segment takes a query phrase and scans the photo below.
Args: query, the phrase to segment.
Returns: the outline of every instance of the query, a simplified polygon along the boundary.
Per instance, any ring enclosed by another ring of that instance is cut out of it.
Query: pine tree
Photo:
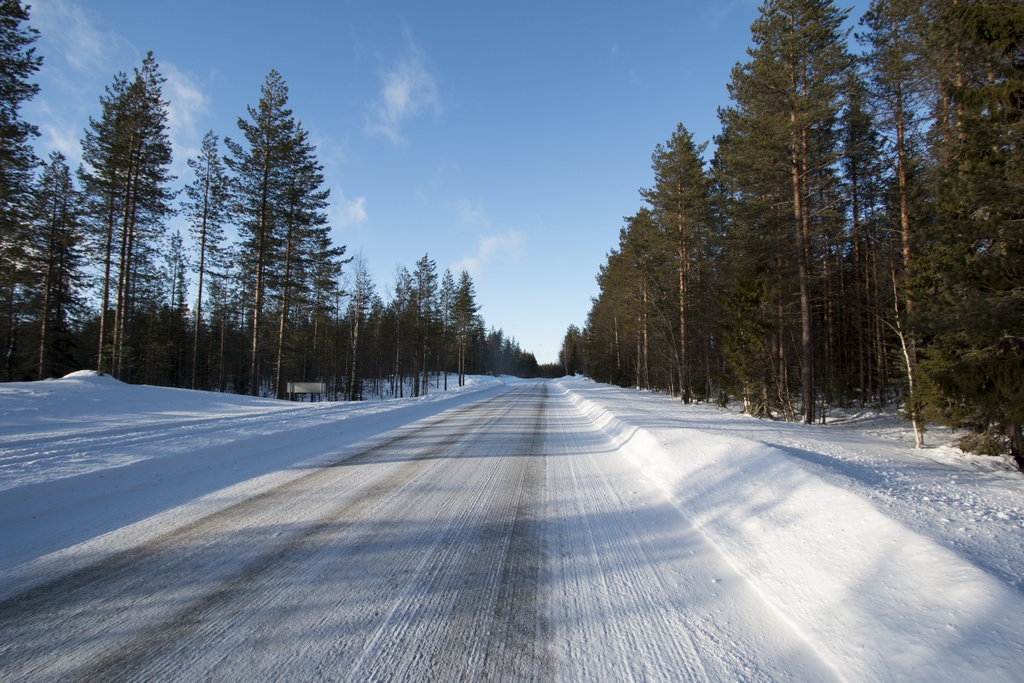
[[[235,305],[233,287],[239,278],[232,277],[237,260],[233,256],[233,247],[227,246],[222,254],[225,264],[225,271],[210,279],[208,299],[211,338],[208,350],[209,386],[217,391],[224,392],[239,385],[231,380],[230,361],[235,344],[229,342],[229,337],[233,338],[235,331],[242,326],[233,323],[238,310],[243,310],[241,305]]]
[[[339,365],[331,354],[329,363],[324,361],[330,325],[340,329],[341,321],[340,298],[343,292],[339,284],[344,264],[353,259],[342,259],[345,247],[333,247],[326,224],[314,230],[309,241],[309,250],[307,272],[307,293],[305,301],[306,319],[312,321],[312,362],[308,373],[303,373],[304,379],[323,379],[325,375],[336,378],[346,369]],[[329,364],[331,372],[326,371]]]
[[[678,376],[679,395],[683,403],[690,403],[692,394],[692,368],[691,347],[694,295],[693,286],[697,271],[701,266],[701,245],[709,231],[710,213],[709,197],[710,185],[701,157],[707,144],[695,145],[691,133],[680,123],[675,132],[665,146],[658,144],[652,157],[652,167],[655,173],[655,187],[640,192],[651,205],[656,219],[674,247],[676,275],[678,279],[678,315],[677,340],[673,350]]]
[[[559,363],[563,366],[566,375],[575,375],[584,371],[585,367],[583,348],[584,342],[584,334],[576,325],[570,325],[563,339],[562,348],[559,353]]]
[[[396,270],[394,287],[390,305],[393,328],[393,362],[391,394],[404,398],[404,389],[407,364],[407,349],[412,346],[412,356],[416,355],[415,339],[409,340],[415,327],[414,303],[415,297],[415,287],[413,277],[406,267],[402,266]]]
[[[70,327],[70,314],[78,305],[79,290],[82,285],[80,245],[83,236],[80,220],[80,196],[74,185],[65,157],[60,152],[53,152],[44,166],[36,184],[31,209],[33,239],[31,240],[33,269],[40,275],[37,285],[40,292],[39,312],[38,379],[64,374],[73,369],[74,362],[72,352],[74,336]]]
[[[163,233],[165,219],[174,213],[171,203],[175,194],[167,187],[174,177],[170,175],[171,147],[167,132],[168,104],[162,97],[161,89],[165,79],[160,75],[158,65],[150,51],[132,80],[120,73],[101,99],[102,115],[99,120],[91,119],[82,143],[84,167],[80,172],[94,226],[104,254],[104,274],[102,283],[98,366],[101,371],[108,370],[123,379],[130,379],[132,319],[138,297],[153,293],[156,245]],[[114,318],[108,348],[106,318],[111,288],[115,290]],[[116,283],[112,278],[116,267]]]
[[[469,358],[469,352],[477,327],[476,322],[478,310],[474,285],[471,277],[467,271],[463,270],[460,274],[455,296],[454,308],[454,321],[457,347],[458,351],[458,386],[464,386]]]
[[[93,251],[102,254],[103,271],[100,282],[100,308],[98,324],[98,342],[96,366],[100,372],[109,371],[107,337],[109,330],[110,299],[112,279],[115,275],[113,258],[117,243],[117,223],[120,204],[124,201],[120,195],[121,183],[120,178],[123,162],[122,137],[119,133],[119,108],[127,97],[128,80],[124,73],[118,73],[100,98],[102,113],[99,119],[91,118],[82,141],[83,163],[77,170],[85,196],[86,214],[94,244]]]
[[[353,267],[350,308],[350,345],[352,357],[351,362],[348,399],[353,401],[362,399],[362,382],[357,370],[360,358],[360,329],[365,323],[373,293],[373,286],[365,257],[360,253],[354,257]]]
[[[843,312],[846,322],[842,333],[849,338],[837,341],[849,356],[846,368],[850,375],[849,386],[856,384],[858,401],[862,407],[877,399],[877,405],[885,405],[886,377],[880,366],[886,355],[877,348],[878,330],[896,328],[894,290],[891,276],[893,227],[890,220],[892,197],[891,189],[895,184],[887,158],[882,149],[883,139],[877,130],[868,105],[869,94],[864,80],[855,72],[848,80],[845,110],[841,122],[842,165],[845,199],[850,219],[848,239],[849,289]]]
[[[291,110],[287,108],[288,89],[279,73],[273,70],[266,77],[257,107],[246,107],[251,122],[239,117],[238,126],[248,144],[248,149],[226,137],[225,145],[230,151],[224,162],[235,175],[231,209],[238,222],[244,275],[251,293],[251,335],[248,389],[251,395],[259,395],[261,391],[264,313],[269,280],[275,275],[274,270],[280,261],[284,227],[281,212],[285,204],[289,178],[287,173],[293,150],[295,123]]]
[[[149,342],[154,345],[165,348],[166,378],[158,383],[181,388],[186,384],[185,360],[186,356],[188,307],[187,298],[188,287],[187,272],[191,268],[183,239],[179,231],[175,231],[169,236],[167,248],[164,254],[166,286],[166,325],[165,334]]]
[[[39,34],[37,30],[24,24],[29,20],[28,7],[17,0],[4,0],[0,5],[0,208],[0,234],[6,238],[19,223],[18,207],[23,207],[30,191],[33,171],[38,163],[29,141],[39,135],[37,127],[20,119],[20,107],[39,93],[39,85],[27,82],[42,66],[42,57],[36,55],[33,45]]]
[[[726,314],[722,325],[723,355],[726,363],[728,391],[742,399],[748,413],[764,418],[777,411],[790,420],[794,415],[791,396],[790,311],[800,306],[793,298],[795,274],[792,239],[791,185],[787,172],[787,135],[768,98],[759,97],[746,77],[736,78],[738,66],[729,90],[737,105],[719,110],[722,132],[716,137],[717,149],[712,165],[717,187],[717,201],[724,216],[722,257],[725,279],[721,294],[722,309]]]
[[[936,170],[932,176],[933,216],[923,227],[921,266],[916,271],[921,311],[917,322],[927,338],[922,365],[933,415],[956,426],[967,427],[977,434],[1003,434],[1017,463],[1024,467],[1024,310],[1024,158],[1021,142],[1024,137],[1024,7],[1008,0],[944,5],[937,42],[942,48],[937,60],[943,67],[944,97],[937,100]]]
[[[765,197],[775,194],[782,200],[780,171],[785,168],[797,278],[800,312],[802,416],[806,423],[814,422],[816,388],[814,368],[815,321],[812,309],[812,266],[830,196],[836,182],[837,119],[841,103],[843,76],[852,63],[844,45],[845,37],[841,27],[849,12],[837,10],[828,0],[767,0],[751,28],[754,46],[748,50],[752,60],[734,68],[729,89],[735,106],[723,113],[723,128],[731,127],[731,136],[721,139],[744,148],[730,153],[761,156],[746,166],[762,178],[746,180],[747,192]]]
[[[925,84],[928,74],[923,42],[927,17],[921,3],[908,0],[874,0],[860,22],[870,30],[857,36],[860,42],[870,47],[866,61],[875,124],[884,135],[895,172],[903,266],[909,269],[912,256],[911,205],[914,200],[916,158],[921,144],[920,113],[927,90]]]
[[[674,392],[679,370],[678,233],[670,226],[667,232],[659,225],[650,209],[643,207],[634,215],[625,218],[625,226],[621,229],[618,248],[609,252],[607,265],[601,267],[598,277],[600,293],[588,318],[587,329],[589,346],[585,371],[593,379],[650,390],[660,386]]]
[[[200,153],[196,158],[187,161],[196,178],[185,189],[187,199],[182,204],[182,208],[189,221],[189,231],[195,246],[197,258],[195,264],[198,277],[192,351],[191,388],[196,389],[197,375],[199,363],[199,340],[203,322],[202,312],[205,278],[208,273],[215,276],[224,265],[222,247],[224,236],[223,225],[227,219],[227,208],[229,181],[219,155],[217,136],[211,131],[204,136]]]
[[[31,274],[22,272],[26,261],[24,227],[33,184],[33,171],[38,163],[29,141],[38,134],[38,129],[20,118],[20,107],[39,92],[39,86],[28,81],[42,65],[42,58],[36,55],[32,44],[38,39],[38,31],[26,25],[29,18],[28,7],[15,0],[4,0],[0,5],[0,298],[0,327],[4,340],[2,377],[7,380],[14,379],[15,358],[17,351],[18,317],[25,280]]]
[[[315,147],[309,143],[307,132],[298,123],[291,133],[291,139],[288,144],[289,153],[285,160],[283,204],[279,210],[282,227],[283,250],[280,276],[274,282],[279,292],[278,312],[279,316],[275,370],[275,394],[279,399],[285,396],[286,331],[290,309],[295,299],[303,296],[312,289],[307,275],[315,255],[322,259],[335,260],[343,255],[345,248],[330,248],[329,229],[325,212],[330,190],[320,189],[324,181],[321,166],[315,156]]]
[[[925,85],[928,73],[924,42],[926,13],[922,3],[905,0],[874,0],[860,23],[870,30],[857,38],[871,48],[866,57],[874,121],[887,142],[886,148],[895,177],[893,183],[898,212],[901,258],[892,283],[894,296],[892,325],[899,339],[906,372],[908,392],[908,413],[913,423],[917,447],[922,447],[923,439],[919,402],[916,394],[916,375],[917,355],[916,342],[909,328],[908,318],[914,315],[914,301],[904,282],[911,274],[914,242],[911,221],[912,206],[918,197],[916,168],[922,133],[919,128],[919,115],[927,89]]]
[[[444,376],[444,391],[448,390],[448,376],[450,368],[451,332],[455,316],[456,283],[450,270],[446,269],[442,277],[439,298],[439,312],[441,325],[442,345],[442,364]]]
[[[413,302],[413,309],[416,320],[417,350],[413,360],[414,396],[427,395],[429,381],[429,362],[432,338],[431,330],[436,319],[437,297],[437,286],[436,263],[425,254],[416,264],[414,275]],[[420,378],[422,373],[422,383]]]

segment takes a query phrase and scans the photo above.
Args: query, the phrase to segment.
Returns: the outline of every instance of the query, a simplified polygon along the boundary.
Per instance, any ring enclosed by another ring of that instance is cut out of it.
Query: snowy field
[[[709,406],[683,406],[662,395],[618,389],[574,377],[552,382],[472,377],[466,387],[417,399],[309,404],[122,384],[108,377],[77,373],[61,380],[0,385],[0,680],[380,680],[385,679],[1014,681],[1024,660],[1024,479],[1000,459],[971,457],[943,444],[915,452],[903,426],[890,416],[854,413],[816,427],[761,421]],[[929,443],[942,444],[950,435],[929,434]]]

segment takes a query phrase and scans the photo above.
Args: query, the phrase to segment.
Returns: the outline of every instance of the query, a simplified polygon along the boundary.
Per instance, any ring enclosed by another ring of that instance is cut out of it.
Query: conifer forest
[[[40,92],[31,79],[43,62],[33,46],[40,33],[30,25],[29,7],[16,0],[0,3],[0,334],[2,341],[1,381],[41,380],[89,367],[127,382],[285,398],[289,382],[323,382],[330,400],[358,400],[371,396],[418,396],[464,382],[466,374],[538,374],[537,360],[501,330],[485,328],[470,273],[441,272],[426,254],[411,268],[398,268],[393,287],[382,295],[370,276],[366,258],[332,242],[327,214],[329,195],[313,143],[288,103],[288,88],[282,75],[271,70],[255,100],[238,118],[238,131],[205,135],[199,155],[187,161],[190,174],[179,191],[170,170],[173,152],[168,134],[168,103],[161,88],[166,81],[152,52],[129,74],[117,73],[104,91],[81,139],[82,165],[73,170],[60,152],[38,160],[31,145],[39,130],[20,116],[20,106]],[[173,215],[187,218],[188,235],[167,229]]]
[[[323,381],[332,400],[425,394],[474,374],[584,374],[598,381],[669,393],[684,403],[740,401],[751,416],[813,423],[825,420],[830,409],[857,406],[901,411],[921,445],[928,423],[952,425],[966,451],[1012,454],[1024,464],[1024,8],[1015,0],[874,0],[860,19],[828,0],[765,0],[751,29],[751,47],[728,81],[729,104],[718,110],[721,129],[712,141],[697,141],[682,123],[652,152],[652,177],[597,275],[599,292],[582,327],[568,327],[557,367],[542,366],[511,337],[483,323],[470,273],[441,272],[427,254],[410,267],[398,267],[385,292],[371,279],[367,258],[332,242],[327,211],[330,199],[314,143],[289,104],[285,77],[272,69],[233,130],[207,134],[186,178],[174,178],[163,75],[152,52],[132,72],[113,75],[81,137],[82,164],[74,170],[60,152],[39,160],[31,143],[40,133],[19,111],[40,89],[31,82],[42,63],[26,4],[0,1],[0,381],[35,380],[93,367],[123,381],[285,398],[289,381]],[[172,216],[187,219],[187,234],[167,228]]]
[[[570,326],[560,355],[565,367],[604,382],[672,393],[684,403],[741,401],[749,415],[814,423],[836,407],[898,408],[912,424],[919,446],[928,422],[956,427],[963,449],[980,453],[1012,453],[1024,465],[1024,5],[1017,0],[874,0],[859,21],[828,0],[765,0],[754,23],[748,56],[734,67],[728,86],[730,104],[718,110],[721,129],[710,150],[681,124],[652,154],[652,184],[640,191],[640,208],[627,218],[597,277],[600,289],[583,327]]]

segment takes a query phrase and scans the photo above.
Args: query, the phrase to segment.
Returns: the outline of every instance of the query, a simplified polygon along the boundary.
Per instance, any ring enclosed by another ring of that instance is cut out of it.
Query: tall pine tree
[[[16,361],[19,311],[25,280],[32,275],[24,271],[26,260],[24,227],[33,181],[33,171],[38,163],[29,141],[39,133],[36,127],[21,119],[20,107],[37,94],[40,87],[28,81],[42,65],[42,58],[36,55],[32,44],[38,39],[38,31],[28,26],[28,7],[17,0],[4,0],[0,5],[0,332],[4,342],[1,377],[7,380],[14,379]]]
[[[144,359],[134,357],[133,318],[138,297],[154,296],[155,264],[153,260],[165,228],[164,220],[175,212],[171,204],[175,194],[170,189],[171,146],[167,131],[168,103],[162,96],[163,77],[151,51],[130,80],[120,73],[101,98],[102,114],[99,120],[92,119],[82,142],[84,166],[80,173],[88,197],[91,220],[103,254],[104,272],[101,283],[98,367],[126,380],[131,379],[133,367],[144,365]],[[114,296],[113,320],[108,333],[107,318],[111,292]]]
[[[189,231],[192,238],[197,257],[194,262],[198,279],[194,321],[190,387],[196,389],[199,360],[199,341],[203,325],[203,303],[204,287],[207,275],[221,276],[220,270],[224,264],[222,245],[225,238],[223,226],[228,217],[227,213],[230,184],[218,151],[218,137],[211,131],[204,136],[199,156],[187,162],[195,177],[192,183],[185,187],[186,199],[181,205],[189,222]]]
[[[729,89],[735,106],[723,113],[723,128],[731,127],[730,136],[721,140],[746,149],[730,151],[733,155],[761,155],[758,159],[746,162],[747,168],[763,178],[742,180],[752,194],[775,194],[789,205],[793,252],[785,257],[795,262],[800,315],[800,371],[803,421],[814,422],[817,391],[815,371],[816,322],[813,309],[813,268],[825,229],[824,222],[837,181],[837,121],[841,105],[844,74],[853,62],[845,47],[845,35],[841,27],[849,12],[838,10],[829,0],[767,0],[752,26],[753,46],[748,51],[752,60],[734,68]],[[784,180],[788,188],[768,189]]]
[[[943,5],[942,21],[935,26],[942,51],[938,55],[944,87],[937,103],[936,165],[931,190],[934,197],[932,219],[925,224],[920,271],[917,275],[921,313],[917,321],[927,339],[922,368],[928,380],[932,413],[943,420],[985,436],[1002,435],[1020,466],[1024,467],[1024,261],[1024,31],[1024,10],[1018,1],[990,0]]]
[[[282,211],[288,186],[288,172],[294,140],[295,121],[291,110],[287,108],[288,89],[279,73],[272,69],[261,88],[261,97],[256,107],[246,107],[250,120],[239,118],[237,124],[245,139],[247,147],[228,138],[224,142],[230,153],[225,160],[230,170],[235,174],[231,209],[238,223],[240,240],[240,254],[247,288],[251,294],[251,305],[248,386],[249,393],[255,396],[261,393],[264,344],[264,310],[266,306],[269,280],[276,276],[283,240]]]
[[[658,145],[652,157],[652,165],[655,175],[655,187],[640,192],[652,206],[654,215],[673,247],[678,287],[677,291],[678,315],[675,331],[677,335],[673,350],[678,376],[679,395],[683,403],[690,403],[693,390],[692,380],[693,360],[691,354],[694,335],[692,331],[695,296],[694,285],[701,267],[701,248],[710,232],[710,181],[705,172],[702,156],[707,144],[697,145],[684,125],[680,124],[665,146]]]
[[[80,244],[82,240],[82,229],[80,219],[80,196],[74,185],[71,173],[62,154],[54,152],[44,166],[37,182],[32,203],[32,262],[40,276],[36,283],[39,291],[38,315],[39,333],[37,378],[41,380],[53,376],[60,376],[73,369],[75,364],[73,352],[75,337],[71,328],[71,315],[78,306],[79,291],[82,285]]]

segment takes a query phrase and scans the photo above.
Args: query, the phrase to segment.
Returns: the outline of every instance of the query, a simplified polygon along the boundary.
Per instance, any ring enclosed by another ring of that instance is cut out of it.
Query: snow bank
[[[91,369],[44,381],[0,384],[0,490],[72,476],[194,450],[197,440],[186,438],[175,444],[165,439],[145,439],[144,435],[167,429],[179,437],[231,430],[235,441],[313,425],[450,400],[457,396],[503,385],[501,380],[489,377],[468,377],[466,386],[452,388],[415,399],[304,403],[223,393],[127,384]]]
[[[565,379],[557,383],[583,412],[614,439],[641,470],[659,484],[673,502],[722,551],[771,606],[821,651],[821,655],[854,680],[1018,680],[1024,651],[1020,636],[1024,622],[1024,598],[1016,591],[948,549],[884,515],[866,499],[823,480],[782,450],[750,439],[672,425],[671,419],[681,408],[650,394],[645,402],[630,391],[630,402],[642,401],[643,410],[617,411],[615,396],[628,393],[581,380]]]

